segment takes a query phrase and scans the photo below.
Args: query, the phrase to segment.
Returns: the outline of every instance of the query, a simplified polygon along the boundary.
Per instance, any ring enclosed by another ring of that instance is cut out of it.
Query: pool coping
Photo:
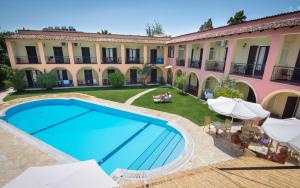
[[[0,116],[5,115],[6,111],[16,106],[30,102],[51,99],[58,99],[69,100],[73,99],[102,106],[111,108],[140,115],[167,121],[167,125],[175,129],[180,132],[185,140],[185,146],[183,150],[179,156],[173,161],[168,164],[158,168],[150,170],[134,170],[122,169],[118,168],[110,175],[113,179],[117,181],[128,180],[145,180],[160,177],[170,173],[175,172],[185,165],[190,160],[193,155],[194,151],[194,141],[187,131],[185,130],[176,123],[176,120],[155,115],[156,114],[150,114],[138,111],[138,109],[143,107],[138,107],[121,103],[117,103],[125,106],[126,108],[123,108],[116,106],[113,101],[111,104],[105,104],[93,97],[93,100],[89,100],[76,97],[46,97],[44,98],[36,99],[29,101],[20,102],[0,110]],[[0,126],[15,136],[16,136],[55,159],[59,162],[66,163],[80,161],[67,154],[23,131],[19,129],[5,121],[0,119]],[[173,114],[175,117],[182,118],[184,117]]]

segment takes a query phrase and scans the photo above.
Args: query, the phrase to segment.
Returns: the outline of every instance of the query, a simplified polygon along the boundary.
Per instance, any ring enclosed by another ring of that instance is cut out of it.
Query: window
[[[174,58],[174,46],[168,46],[168,57],[170,58]]]
[[[215,53],[214,48],[210,48],[209,55],[209,60],[214,60]]]

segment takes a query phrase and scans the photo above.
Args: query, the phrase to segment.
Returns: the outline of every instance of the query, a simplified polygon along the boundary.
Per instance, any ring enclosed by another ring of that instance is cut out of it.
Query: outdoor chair
[[[169,97],[163,96],[162,96],[158,98],[155,97],[153,98],[154,102],[159,103],[163,103],[170,102],[172,97],[172,95],[167,96]]]
[[[222,124],[214,127],[216,127],[216,133],[218,136],[218,131],[220,130],[224,131],[222,133],[225,135],[230,135],[231,127],[232,127],[232,123],[230,119],[225,119],[225,121],[223,125]]]

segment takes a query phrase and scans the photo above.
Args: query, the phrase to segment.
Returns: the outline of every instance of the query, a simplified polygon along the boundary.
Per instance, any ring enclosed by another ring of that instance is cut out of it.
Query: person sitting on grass
[[[267,159],[271,161],[279,163],[284,164],[288,158],[288,149],[285,147],[281,147],[279,151],[279,153],[275,153],[275,152],[270,154],[270,155],[267,156]]]

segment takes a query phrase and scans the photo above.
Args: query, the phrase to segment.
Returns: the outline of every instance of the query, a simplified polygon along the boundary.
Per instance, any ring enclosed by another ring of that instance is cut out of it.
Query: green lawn
[[[128,99],[133,96],[147,89],[152,88],[150,87],[144,87],[140,86],[142,87],[127,87],[119,89],[109,88],[73,88],[69,89],[51,90],[44,90],[30,91],[26,91],[14,93],[4,98],[4,101],[7,101],[19,98],[34,96],[46,94],[66,93],[69,92],[77,92],[94,96],[98,98],[106,99],[109,100],[123,103]]]
[[[214,121],[224,121],[222,117],[217,115],[216,113],[209,110],[207,104],[203,104],[203,102],[188,95],[185,95],[179,94],[178,90],[168,87],[164,87],[166,88],[160,88],[144,95],[134,101],[133,105],[139,106],[172,113],[177,114],[186,118],[190,120],[199,125],[203,125],[204,116],[211,116]],[[172,96],[172,102],[170,103],[154,103],[153,100],[152,96],[159,95],[167,91],[171,92]]]

